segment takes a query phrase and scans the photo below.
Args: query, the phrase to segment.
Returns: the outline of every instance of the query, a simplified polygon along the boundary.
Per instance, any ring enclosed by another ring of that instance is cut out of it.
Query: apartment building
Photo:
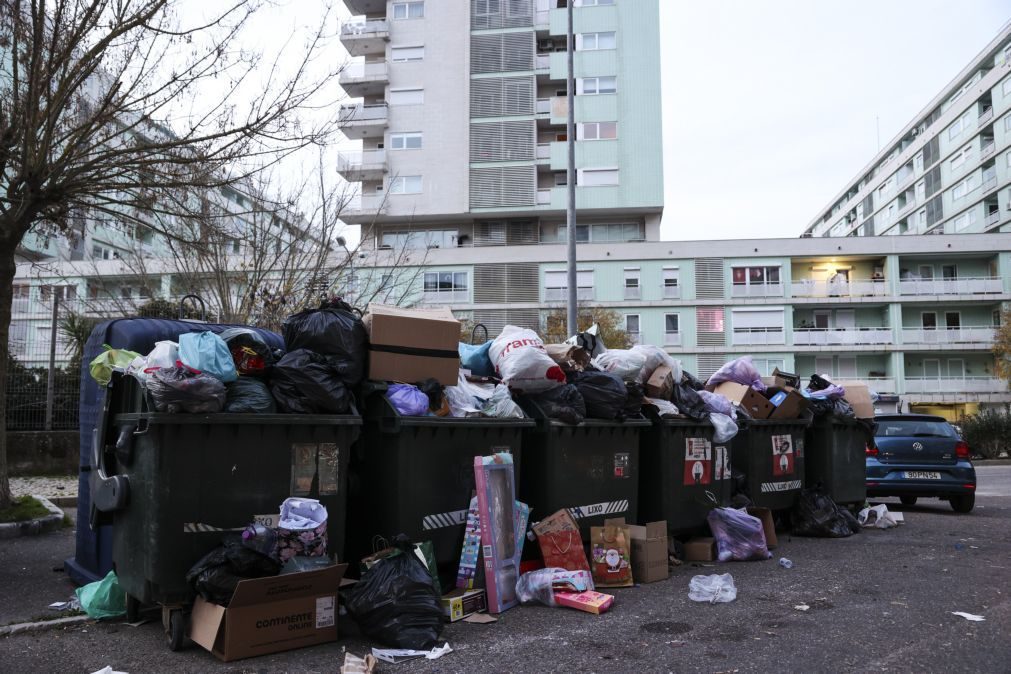
[[[823,237],[1011,232],[1011,21],[911,122],[872,159],[805,229],[803,236]]]
[[[432,249],[473,249],[563,241],[566,235],[567,11],[564,0],[473,0],[468,2],[344,0],[357,17],[342,28],[342,42],[356,61],[342,73],[341,83],[349,96],[361,99],[340,108],[346,136],[362,140],[362,151],[341,156],[338,169],[344,177],[361,185],[361,202],[343,220],[363,226],[364,247],[380,251],[408,245]],[[658,0],[577,0],[574,9],[575,56],[576,186],[580,241],[620,243],[658,239],[663,193],[659,63]],[[536,266],[514,259],[474,267],[472,281],[476,290],[474,316],[492,322],[536,322],[536,313],[517,311],[503,304],[536,302],[539,293]],[[450,275],[440,291],[471,294]]]

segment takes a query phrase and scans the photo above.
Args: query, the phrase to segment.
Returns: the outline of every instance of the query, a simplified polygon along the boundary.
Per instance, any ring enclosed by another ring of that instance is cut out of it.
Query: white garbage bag
[[[511,325],[507,325],[498,337],[493,340],[489,354],[499,376],[510,389],[533,393],[549,390],[564,384],[566,380],[564,372],[547,353],[543,343],[539,336],[532,330]]]

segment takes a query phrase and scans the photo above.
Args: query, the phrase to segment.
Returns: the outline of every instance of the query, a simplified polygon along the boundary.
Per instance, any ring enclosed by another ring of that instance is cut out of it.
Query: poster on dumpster
[[[786,434],[782,435],[773,435],[771,439],[772,443],[773,473],[774,476],[792,475],[794,472],[794,450],[791,435]]]
[[[291,447],[291,477],[290,496],[315,497],[312,487],[317,486],[319,496],[329,496],[338,494],[338,477],[340,458],[340,451],[336,443],[293,443]]]
[[[729,449],[725,446],[717,446],[715,448],[713,477],[714,481],[726,480],[731,478],[731,474],[729,462]]]
[[[705,438],[686,438],[686,444],[684,468],[684,486],[709,485],[712,478],[712,451],[711,442]]]

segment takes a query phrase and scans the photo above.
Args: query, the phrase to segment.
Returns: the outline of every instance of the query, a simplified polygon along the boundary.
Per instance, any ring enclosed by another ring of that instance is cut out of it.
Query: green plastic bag
[[[83,610],[92,618],[112,618],[124,615],[126,611],[126,595],[119,585],[115,571],[110,571],[104,579],[82,586],[76,590],[76,595]]]
[[[125,349],[114,349],[109,344],[102,345],[106,350],[91,361],[89,369],[92,377],[102,386],[107,386],[111,380],[114,368],[125,368],[136,358],[141,355]]]

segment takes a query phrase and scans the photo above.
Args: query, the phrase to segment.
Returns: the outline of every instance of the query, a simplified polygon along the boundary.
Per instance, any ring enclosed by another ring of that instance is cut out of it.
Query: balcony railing
[[[754,284],[738,283],[734,283],[732,293],[734,297],[782,297],[784,293],[783,283],[776,283]]]
[[[891,329],[886,327],[864,327],[860,328],[794,328],[793,341],[794,345],[799,346],[839,345],[866,345],[887,344],[893,341]]]
[[[967,376],[963,377],[905,377],[906,393],[987,393],[1006,392],[1008,388],[1007,383],[1002,380],[988,376]]]
[[[985,158],[994,152],[996,146],[995,141],[991,139],[989,142],[985,142],[982,146],[981,151],[981,158]]]
[[[641,299],[641,288],[638,286],[631,287],[627,285],[624,289],[624,299],[629,300],[637,300]]]
[[[536,159],[549,159],[550,155],[551,143],[538,143],[536,147]]]
[[[770,327],[768,328],[735,328],[732,337],[732,343],[735,345],[762,345],[785,344],[785,333],[783,328]]]
[[[388,118],[388,107],[386,103],[380,103],[367,105],[358,104],[342,105],[339,109],[339,117],[340,121],[346,123],[369,122],[386,122]]]
[[[536,100],[536,113],[541,114],[551,113],[551,98],[540,98]]]
[[[430,304],[450,304],[467,303],[469,300],[469,290],[465,289],[457,289],[453,290],[425,290],[423,294],[423,302]]]
[[[663,285],[663,297],[666,299],[679,299],[681,296],[681,290],[679,285]]]
[[[889,394],[893,394],[897,391],[894,378],[888,377],[865,377],[860,380],[865,382],[869,389],[877,393]]]
[[[545,53],[543,54],[536,54],[535,59],[535,69],[540,70],[546,69],[550,68],[550,54]]]
[[[681,346],[682,342],[682,336],[680,332],[665,332],[664,337],[664,346]]]
[[[993,118],[994,114],[994,110],[992,106],[983,110],[983,112],[979,115],[977,123],[978,126],[981,126]]]
[[[955,344],[964,343],[991,344],[995,337],[995,328],[991,326],[967,326],[956,328],[903,328],[902,333],[902,341],[906,344]]]
[[[985,217],[984,222],[984,227],[990,227],[996,224],[1000,221],[1000,212],[1001,211],[997,210],[990,213]]]
[[[867,279],[830,281],[826,280],[807,279],[791,282],[791,294],[795,297],[830,297],[887,296],[889,291],[884,279],[874,280]]]
[[[567,288],[545,288],[544,293],[545,301],[565,301],[569,298]],[[592,301],[594,298],[594,287],[579,287],[577,290],[577,300]]]
[[[346,66],[341,72],[339,78],[339,83],[343,86],[348,84],[370,82],[382,82],[388,80],[388,68],[385,62],[379,63],[353,63]]]
[[[340,153],[338,156],[338,171],[343,174],[350,174],[376,172],[382,172],[386,166],[386,151],[382,149],[376,150],[368,150],[360,152]]]
[[[341,29],[341,37],[373,37],[377,35],[389,32],[389,24],[386,20],[380,19],[374,19],[370,20],[356,20],[345,23]]]
[[[1001,277],[980,277],[978,278],[930,279],[902,279],[899,283],[899,291],[901,295],[969,295],[998,294],[1003,292],[1003,283]]]
[[[982,195],[994,189],[997,185],[997,177],[995,174],[984,178],[982,185]]]
[[[549,188],[544,189],[537,189],[537,205],[550,205],[551,201],[551,196],[552,190],[553,189]]]

